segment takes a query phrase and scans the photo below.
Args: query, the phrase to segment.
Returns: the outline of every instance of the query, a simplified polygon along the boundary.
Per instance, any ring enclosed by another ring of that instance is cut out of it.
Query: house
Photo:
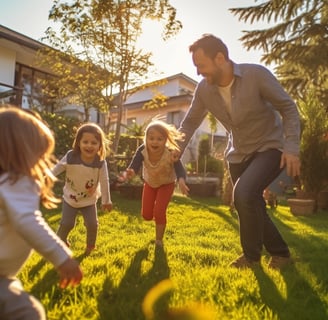
[[[37,79],[48,76],[47,70],[41,70],[31,67],[33,64],[37,50],[41,49],[42,45],[41,43],[18,33],[0,25],[0,99],[1,103],[11,103],[27,109],[29,104],[32,104],[32,100],[36,101],[40,98],[38,90]]]
[[[154,82],[154,85],[137,91],[128,97],[124,105],[122,123],[129,127],[134,124],[141,125],[146,123],[153,119],[160,119],[165,121],[178,127],[185,115],[190,105],[197,82],[189,77],[182,73],[178,73],[169,77]],[[188,162],[197,159],[199,138],[203,134],[212,135],[210,128],[208,119],[205,119],[195,133],[187,147],[182,160]],[[214,141],[221,143],[225,148],[226,132],[222,125],[218,123],[217,131],[214,134]],[[114,107],[110,113],[110,119],[111,127],[113,130],[117,119],[117,112]],[[150,101],[155,100],[158,95],[160,98],[159,107],[148,107]]]
[[[26,109],[33,107],[44,108],[50,104],[45,103],[46,99],[42,93],[42,89],[40,83],[40,79],[53,76],[48,69],[35,67],[36,63],[37,51],[46,45],[12,30],[0,25],[0,103],[12,103]],[[196,81],[181,73],[177,74],[153,83],[154,85],[144,87],[130,95],[124,104],[123,117],[121,121],[124,125],[122,130],[134,123],[141,125],[154,118],[160,118],[178,127],[181,121],[186,113],[192,99],[193,92],[197,84]],[[203,134],[211,134],[208,120],[206,118],[195,133],[184,155],[184,162],[197,159],[197,153],[199,137]],[[83,108],[75,105],[68,105],[59,110],[63,115],[76,117],[83,121],[84,117]],[[218,123],[218,129],[213,135],[214,140],[221,141],[224,146],[226,136],[225,129]],[[110,129],[114,129],[117,121],[117,111],[114,107],[106,118],[110,119]],[[96,110],[92,111],[90,120],[101,124],[104,115],[99,115]],[[161,106],[155,108],[149,107],[150,101],[161,95]]]
[[[0,25],[0,104],[9,103],[22,107],[24,109],[36,108],[43,109],[47,106],[47,111],[53,111],[46,97],[42,94],[42,90],[40,80],[49,77],[53,77],[50,71],[43,67],[37,67],[37,52],[47,45]],[[60,110],[61,113],[67,116],[77,117],[80,121],[84,121],[84,116],[83,109],[78,106],[67,105]],[[91,121],[98,122],[99,116],[95,109],[91,114]]]

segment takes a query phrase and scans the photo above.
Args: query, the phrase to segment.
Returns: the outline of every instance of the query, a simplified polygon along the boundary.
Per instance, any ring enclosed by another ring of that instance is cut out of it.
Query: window
[[[136,125],[136,118],[134,117],[132,118],[128,118],[127,121],[127,127],[130,127],[134,125],[135,123]]]
[[[50,108],[52,107],[52,101],[48,95],[43,89],[44,83],[45,81],[50,75],[30,67],[17,63],[15,73],[15,84],[18,88],[22,88],[22,95],[18,102],[23,108],[30,109],[31,107]]]
[[[167,123],[175,125],[176,129],[177,128],[180,126],[181,118],[181,112],[179,111],[175,111],[173,112],[169,112],[167,115]]]

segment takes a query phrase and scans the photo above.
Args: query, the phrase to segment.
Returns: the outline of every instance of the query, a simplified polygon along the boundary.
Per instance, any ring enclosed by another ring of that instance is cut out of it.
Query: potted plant
[[[127,198],[132,199],[141,199],[142,195],[144,182],[143,181],[139,175],[135,175],[133,178],[129,179],[124,179],[122,182],[118,183],[118,189],[121,195],[122,195]]]
[[[192,168],[191,163],[185,167],[189,167],[187,178],[187,184],[189,188],[189,192],[190,196],[194,196],[207,197],[216,196],[220,186],[223,174],[223,162],[213,157],[210,153],[211,148],[208,135],[204,135],[200,140],[198,147],[198,157],[196,165],[196,168]],[[189,172],[193,172],[195,171],[197,172],[192,174]]]
[[[288,199],[288,202],[291,207],[291,212],[297,214],[297,209],[293,206],[298,205],[304,208],[300,209],[301,214],[310,214],[316,211],[318,198],[319,194],[326,186],[328,179],[328,141],[327,137],[328,129],[328,116],[326,111],[314,94],[311,91],[305,98],[304,100],[300,100],[298,104],[302,122],[302,130],[300,154],[301,168],[300,182],[296,198]]]

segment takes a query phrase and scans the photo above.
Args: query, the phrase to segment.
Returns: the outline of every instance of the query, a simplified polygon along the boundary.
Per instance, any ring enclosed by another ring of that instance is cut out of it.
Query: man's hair
[[[189,47],[189,51],[192,53],[199,49],[203,49],[203,50],[205,54],[206,55],[212,59],[214,59],[218,52],[222,53],[226,60],[229,60],[229,53],[227,47],[220,38],[213,36],[215,35],[209,34],[203,34],[201,38],[197,40]]]

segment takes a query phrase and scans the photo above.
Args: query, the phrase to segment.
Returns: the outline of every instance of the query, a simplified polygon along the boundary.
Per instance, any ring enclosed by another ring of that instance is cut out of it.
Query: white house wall
[[[167,82],[162,85],[157,86],[144,89],[137,92],[128,97],[125,103],[127,104],[138,103],[136,102],[151,100],[158,93],[160,93],[168,97],[170,97],[177,96],[181,94],[181,89],[184,89],[193,92],[194,88],[191,84],[186,81],[182,82],[181,79],[177,78],[173,79],[171,78],[170,77],[169,82]]]
[[[0,82],[13,86],[14,84],[15,71],[16,57],[16,52],[6,48],[0,46],[0,71],[1,69],[0,76]],[[4,91],[4,88],[1,90],[1,86],[0,88],[1,91]],[[8,90],[8,88],[5,89],[6,90]]]
[[[196,81],[180,73],[163,79],[163,84],[141,90],[128,97],[124,105],[129,105],[140,102],[146,102],[152,99],[158,92],[175,100],[174,105],[169,103],[165,108],[153,110],[133,109],[127,108],[127,111],[123,113],[123,123],[127,123],[128,118],[135,118],[137,124],[142,124],[155,117],[161,117],[166,121],[167,114],[171,112],[181,112],[181,121],[189,106],[188,100],[174,99],[188,95],[190,97],[197,85]],[[36,55],[36,50],[19,42],[24,41],[32,46],[43,45],[36,41],[9,29],[3,28],[8,34],[14,36],[18,42],[8,40],[4,38],[0,38],[0,82],[13,86],[15,77],[15,66],[17,62],[31,67],[35,61]],[[66,111],[66,115],[74,115],[81,118],[84,111],[77,107],[67,106],[61,110]],[[195,135],[203,133],[210,133],[209,123],[206,118],[200,126]],[[90,111],[90,120],[97,123],[98,117],[96,110]],[[225,136],[225,130],[219,123],[216,135]]]

